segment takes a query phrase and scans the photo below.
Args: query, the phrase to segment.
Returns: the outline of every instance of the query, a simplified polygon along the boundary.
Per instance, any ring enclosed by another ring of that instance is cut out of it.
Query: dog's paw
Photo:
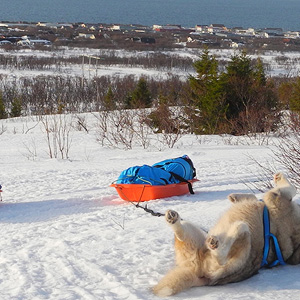
[[[274,176],[274,180],[276,186],[277,185],[282,181],[286,179],[284,175],[285,174],[278,172],[280,173],[276,173]]]
[[[171,210],[168,210],[165,215],[166,221],[171,224],[177,223],[176,222],[179,218],[179,214],[175,211]]]
[[[216,236],[209,236],[206,241],[206,243],[209,249],[210,248],[212,250],[214,250],[218,248],[219,244],[219,242]]]
[[[152,289],[154,290],[152,290],[155,295],[159,297],[164,298],[172,295],[173,294],[173,290],[169,287],[165,286],[163,287],[157,286]]]

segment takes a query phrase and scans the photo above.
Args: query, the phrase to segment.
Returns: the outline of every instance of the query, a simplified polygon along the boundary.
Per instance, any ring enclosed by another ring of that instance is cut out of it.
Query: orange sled
[[[180,183],[154,186],[145,184],[111,184],[110,187],[115,187],[121,199],[132,202],[140,202],[169,197],[176,196],[184,195],[189,193],[188,183],[184,182]],[[188,181],[193,184],[195,182],[199,179],[193,179]]]

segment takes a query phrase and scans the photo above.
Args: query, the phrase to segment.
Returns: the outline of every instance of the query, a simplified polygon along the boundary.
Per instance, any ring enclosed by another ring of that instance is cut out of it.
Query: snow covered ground
[[[194,185],[195,194],[147,202],[150,209],[161,212],[171,209],[178,211],[182,217],[209,229],[230,204],[226,197],[230,192],[250,192],[243,181],[249,182],[258,179],[254,175],[258,168],[248,155],[255,156],[259,162],[264,163],[271,153],[270,149],[258,145],[226,144],[222,138],[215,136],[198,139],[194,136],[184,136],[173,149],[160,151],[154,147],[144,150],[140,146],[128,151],[103,147],[97,142],[91,120],[89,133],[73,130],[69,160],[50,159],[47,153],[46,135],[40,123],[33,119],[18,118],[0,121],[0,154],[1,160],[0,183],[3,187],[0,209],[1,234],[0,239],[0,300],[32,300],[41,299],[64,300],[126,300],[158,300],[151,292],[151,288],[173,266],[173,235],[163,218],[154,217],[135,207],[131,203],[121,200],[114,189],[109,186],[125,168],[135,165],[154,163],[164,159],[188,154],[194,162],[200,182]],[[259,274],[243,282],[214,287],[193,288],[169,299],[260,299],[300,299],[300,266],[285,266],[261,270]],[[294,200],[300,202],[300,195]]]

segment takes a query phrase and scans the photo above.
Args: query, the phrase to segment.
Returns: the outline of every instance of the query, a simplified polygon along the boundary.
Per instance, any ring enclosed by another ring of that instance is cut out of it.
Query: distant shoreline
[[[36,22],[32,21],[12,21],[2,20],[0,23],[0,27],[4,25],[13,26],[44,26],[48,27],[55,26],[77,26],[83,24],[90,26],[96,25],[97,26],[106,26],[110,27],[115,25],[126,26],[138,26],[142,27],[149,28],[156,26],[178,26],[184,29],[189,29],[193,30],[197,26],[210,26],[211,24],[202,24],[200,25],[196,24],[193,26],[185,26],[181,24],[175,23],[177,24],[162,24],[154,23],[151,25],[142,24],[138,23],[123,23],[113,22],[109,23],[103,22],[80,22],[82,21],[74,22],[56,22],[40,21]],[[225,26],[229,29],[239,28],[244,29],[252,28],[256,30],[275,29],[279,29],[284,32],[295,31],[300,31],[300,24],[299,26],[299,30],[286,29],[279,26],[273,27],[266,27],[244,26],[232,26],[234,27],[227,26],[225,22],[224,24],[220,22],[218,23],[211,23],[214,24],[221,24]]]

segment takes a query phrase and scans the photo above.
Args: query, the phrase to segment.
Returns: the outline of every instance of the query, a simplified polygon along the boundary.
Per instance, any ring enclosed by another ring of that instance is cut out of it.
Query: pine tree
[[[225,100],[228,106],[228,109],[226,113],[226,116],[228,120],[234,119],[238,117],[240,112],[245,110],[247,107],[250,100],[251,102],[251,92],[254,72],[251,63],[251,59],[247,56],[245,52],[241,52],[243,53],[232,56],[231,59],[226,68],[226,72],[223,73],[221,77],[222,84],[226,95],[226,99]]]
[[[292,88],[292,92],[290,100],[290,109],[295,112],[300,113],[300,77],[297,77],[296,81],[293,83]]]
[[[116,104],[114,98],[114,94],[111,87],[109,87],[108,91],[104,98],[104,103],[103,103],[105,111],[106,110],[112,110],[116,109]]]
[[[232,56],[226,68],[225,72],[218,73],[218,61],[212,56],[210,56],[208,50],[205,50],[199,60],[194,65],[197,72],[197,77],[191,77],[189,81],[192,93],[191,92],[192,105],[194,109],[191,119],[191,126],[197,126],[191,130],[196,133],[203,133],[207,134],[220,133],[243,134],[250,132],[261,132],[274,127],[278,120],[278,101],[271,81],[266,78],[262,62],[259,59],[255,64],[245,52]]]
[[[0,90],[0,119],[5,119],[7,118],[7,114],[4,103],[2,95],[2,93]]]
[[[271,82],[266,80],[265,72],[261,60],[259,60],[254,64],[246,53],[247,52],[242,52],[234,56],[233,56],[221,78],[222,83],[225,94],[225,102],[228,108],[226,112],[226,116],[232,127],[231,133],[236,134],[245,134],[249,132],[262,132],[274,127],[277,122],[278,108],[278,100]]]
[[[22,110],[22,105],[20,100],[16,98],[12,101],[12,106],[10,114],[11,117],[17,117],[21,116]]]
[[[169,100],[168,98],[164,96],[160,96],[159,99],[157,107],[148,115],[150,122],[151,127],[154,128],[156,133],[160,133],[163,132],[168,133],[172,133],[175,129],[175,127],[173,117],[170,109],[168,105]]]
[[[267,84],[267,80],[263,64],[262,60],[259,58],[258,57],[254,70],[254,75],[256,80],[259,85],[264,86]]]
[[[139,80],[135,89],[132,93],[130,101],[131,102],[130,104],[132,108],[137,108],[141,107],[146,108],[151,107],[152,103],[152,99],[151,94],[149,90],[147,84],[147,80],[146,82],[145,78],[141,77]]]
[[[218,133],[220,127],[224,119],[226,108],[223,102],[223,92],[221,88],[218,72],[218,63],[214,56],[210,56],[207,49],[203,51],[203,52],[199,60],[194,63],[194,67],[197,73],[197,77],[190,76],[189,81],[192,92],[191,96],[193,111],[191,114],[191,122],[192,131],[196,133],[209,134]]]

